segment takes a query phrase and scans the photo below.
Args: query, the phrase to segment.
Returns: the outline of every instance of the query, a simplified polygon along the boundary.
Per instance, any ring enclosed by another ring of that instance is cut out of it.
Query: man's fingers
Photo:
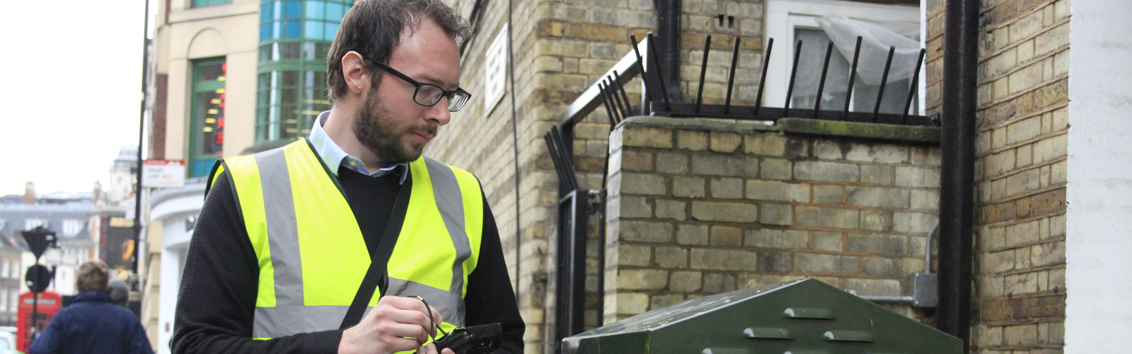
[[[404,310],[418,310],[423,309],[423,302],[419,298],[415,297],[387,296],[383,296],[379,301],[379,303],[386,303],[396,308]]]
[[[388,349],[390,349],[394,352],[409,351],[413,350],[419,347],[422,344],[410,338],[390,338],[384,341],[386,344]]]
[[[417,338],[417,345],[425,344],[423,343],[428,341],[429,337],[428,332],[425,327],[418,325],[412,325],[412,323],[392,323],[392,325],[387,325],[383,331],[384,334],[395,337],[406,338],[412,337],[413,338]]]
[[[425,315],[426,325],[429,318],[427,316],[431,314],[433,324],[438,325],[443,321],[443,316],[434,308],[426,305],[424,301],[417,297],[386,296],[381,298],[379,302],[385,302],[394,308],[401,310],[415,310]]]
[[[439,323],[443,322],[443,318],[439,311],[434,308],[433,309],[430,305],[429,309],[431,313],[432,317],[437,324],[439,325]]]

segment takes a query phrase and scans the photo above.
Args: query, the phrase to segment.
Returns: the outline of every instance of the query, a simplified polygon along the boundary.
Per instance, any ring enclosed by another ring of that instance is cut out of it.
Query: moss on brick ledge
[[[778,124],[786,134],[803,134],[850,137],[873,139],[933,143],[939,143],[941,139],[941,129],[937,127],[896,125],[887,124],[837,121],[793,118],[778,119]]]
[[[767,125],[759,121],[732,121],[716,119],[674,118],[651,116],[637,116],[628,118],[620,124],[628,125],[675,129],[680,130],[717,131],[741,133],[750,133],[757,132],[832,136],[939,144],[941,139],[941,129],[937,127],[837,121],[796,118],[787,118],[779,119],[776,125]]]
[[[742,133],[761,132],[782,132],[781,128],[777,126],[764,124],[760,121],[732,121],[716,119],[688,118],[674,118],[655,116],[634,116],[624,120],[620,125],[628,125],[677,129],[681,130],[714,131]]]

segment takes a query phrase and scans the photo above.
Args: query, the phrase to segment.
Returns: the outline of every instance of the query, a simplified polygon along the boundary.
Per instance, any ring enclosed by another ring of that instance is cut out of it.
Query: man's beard
[[[354,130],[357,140],[377,156],[381,163],[388,165],[410,162],[414,161],[420,157],[425,144],[414,141],[408,149],[402,141],[404,137],[412,131],[430,137],[435,136],[437,127],[432,125],[416,127],[412,125],[398,126],[393,120],[392,114],[372,91],[367,97],[365,103],[356,113]]]

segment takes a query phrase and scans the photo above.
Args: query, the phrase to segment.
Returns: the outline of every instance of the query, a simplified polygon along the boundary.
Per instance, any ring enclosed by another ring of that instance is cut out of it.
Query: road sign
[[[152,159],[144,161],[143,172],[143,187],[151,187],[155,188],[168,187],[183,187],[185,178],[185,164],[183,160],[156,160]]]
[[[49,286],[51,281],[54,277],[54,271],[42,265],[37,264],[29,267],[25,275],[27,288],[34,293],[39,293],[45,291]]]
[[[56,245],[56,233],[45,228],[41,225],[32,230],[22,231],[21,232],[31,251],[35,256],[37,260],[39,259],[48,247]]]

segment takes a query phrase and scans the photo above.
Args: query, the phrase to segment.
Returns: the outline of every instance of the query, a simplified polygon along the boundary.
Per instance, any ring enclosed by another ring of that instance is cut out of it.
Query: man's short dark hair
[[[345,15],[327,55],[328,66],[327,85],[331,103],[345,95],[347,89],[343,74],[341,60],[349,51],[357,51],[365,60],[387,63],[394,48],[398,45],[402,31],[412,30],[425,18],[433,20],[450,37],[460,42],[467,36],[468,28],[467,22],[440,0],[368,0],[357,2]],[[378,87],[379,75],[373,75],[373,87]],[[381,70],[372,65],[367,65],[371,71]]]
[[[100,260],[91,260],[80,265],[76,279],[76,285],[79,291],[95,290],[102,291],[106,291],[109,277],[109,269],[106,263]]]

